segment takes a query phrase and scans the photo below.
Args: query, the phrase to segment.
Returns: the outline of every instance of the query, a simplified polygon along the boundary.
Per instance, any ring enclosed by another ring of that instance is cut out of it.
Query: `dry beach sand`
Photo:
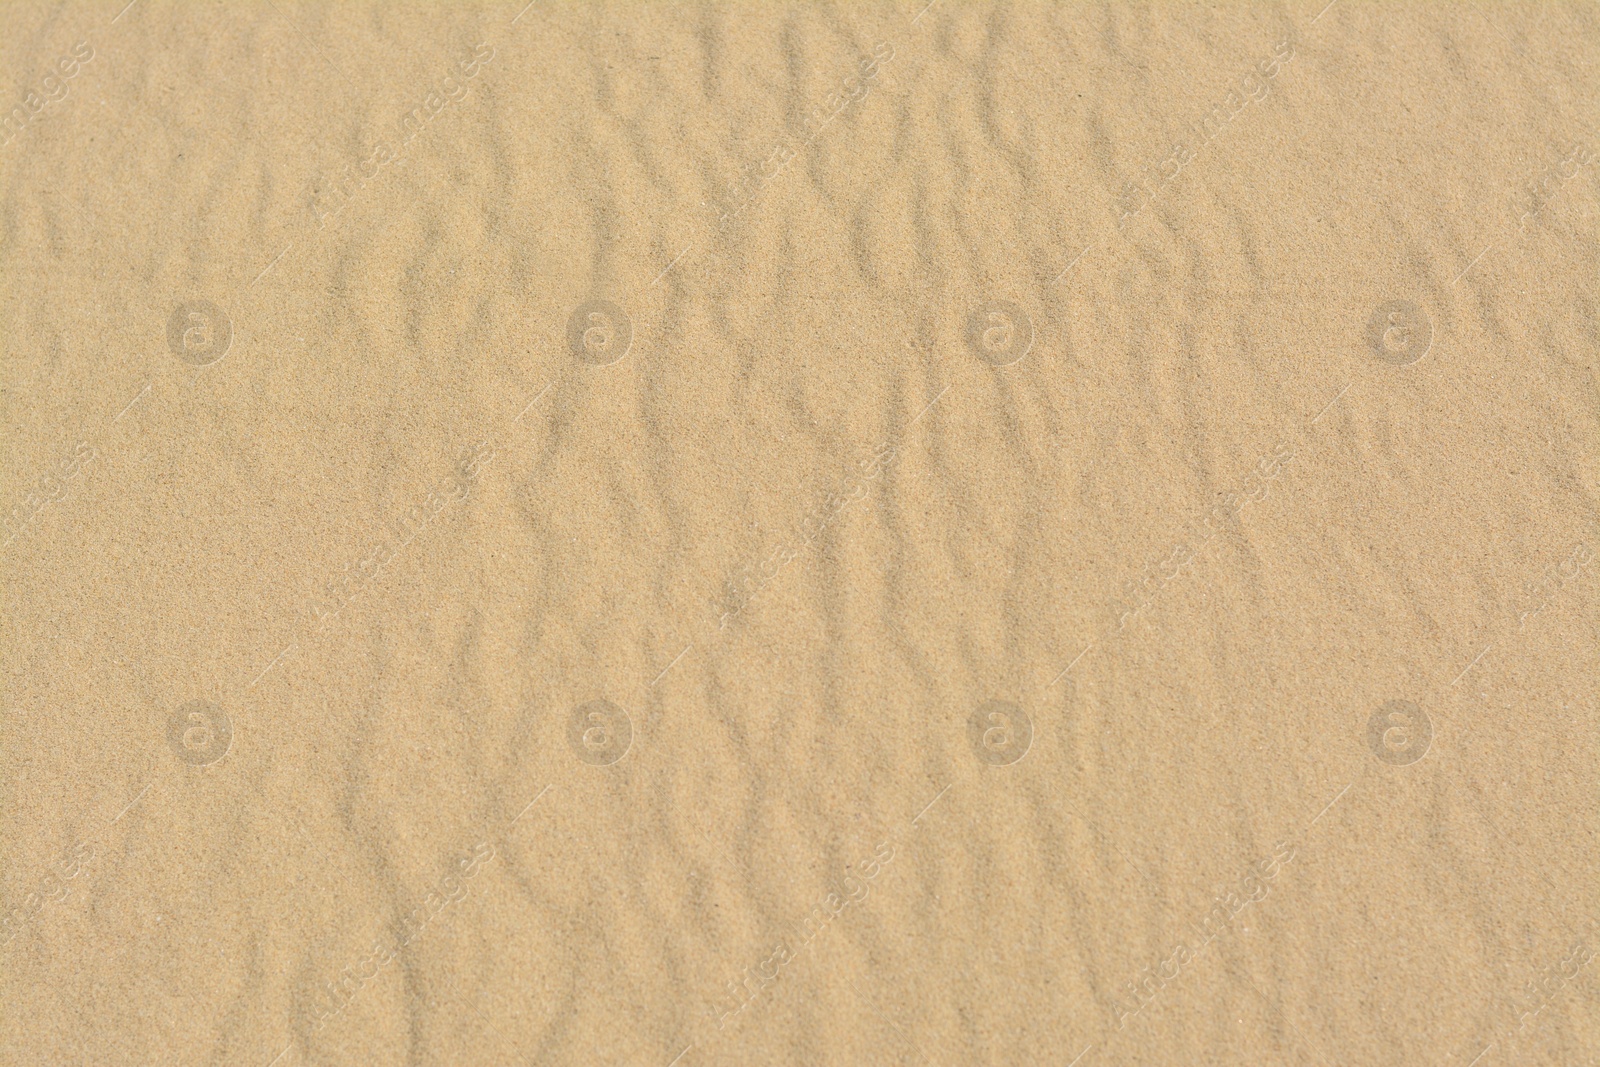
[[[1600,1045],[1600,8],[1592,3],[967,4],[351,3],[24,0],[0,6],[0,298],[6,533],[0,556],[0,1063],[22,1065],[779,1064],[1596,1065]]]

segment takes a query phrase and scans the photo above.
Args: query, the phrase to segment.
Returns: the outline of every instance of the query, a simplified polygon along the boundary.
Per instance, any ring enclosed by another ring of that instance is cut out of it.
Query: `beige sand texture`
[[[0,138],[0,286],[4,347],[3,733],[0,737],[0,1063],[20,1065],[1264,1065],[1591,1066],[1600,1061],[1600,511],[1600,8],[1591,3],[981,4],[349,3],[23,0],[0,7],[0,66],[10,111]]]

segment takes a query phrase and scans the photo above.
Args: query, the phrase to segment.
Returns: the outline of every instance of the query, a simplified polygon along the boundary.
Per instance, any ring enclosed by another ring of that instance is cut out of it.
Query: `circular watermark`
[[[574,356],[582,362],[596,366],[605,366],[621,360],[628,352],[632,337],[631,321],[625,312],[614,303],[603,300],[592,300],[581,305],[572,313],[568,323],[568,345]]]
[[[1375,309],[1367,325],[1366,338],[1368,345],[1379,359],[1398,365],[1408,365],[1421,359],[1431,349],[1432,325],[1427,315],[1416,303],[1406,300],[1390,300]]]
[[[994,366],[1007,366],[1018,362],[1028,354],[1035,337],[1030,317],[1016,304],[1006,301],[995,301],[987,304],[972,313],[967,320],[967,344],[975,355]]]
[[[1381,761],[1392,765],[1405,766],[1420,760],[1431,746],[1432,726],[1428,715],[1414,702],[1403,700],[1390,700],[1372,713],[1367,726],[1367,742],[1374,755]]]
[[[219,707],[205,700],[195,700],[181,706],[168,717],[167,736],[170,747],[178,758],[192,765],[206,765],[221,759],[230,748],[232,733],[230,719]]]
[[[196,366],[205,366],[216,362],[226,355],[231,345],[232,335],[231,320],[226,312],[209,300],[185,301],[176,306],[170,315],[167,326],[167,339],[172,352],[187,363]]]
[[[575,707],[569,719],[567,733],[569,745],[580,760],[588,764],[600,766],[614,764],[624,756],[631,745],[632,733],[631,720],[626,711],[608,700],[596,699]]]
[[[968,720],[968,736],[972,749],[979,760],[987,764],[1000,766],[1013,764],[1022,759],[1031,746],[1033,731],[1031,719],[1021,707],[1013,702],[992,699],[984,702],[975,709]]]

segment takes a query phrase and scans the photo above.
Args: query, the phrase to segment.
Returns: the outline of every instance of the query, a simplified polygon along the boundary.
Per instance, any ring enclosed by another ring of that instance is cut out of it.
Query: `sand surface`
[[[0,1063],[112,1065],[1381,1065],[1595,1065],[1600,1038],[1600,8],[1591,3],[981,4],[455,4],[25,0],[0,7],[0,314],[5,542],[0,552]]]

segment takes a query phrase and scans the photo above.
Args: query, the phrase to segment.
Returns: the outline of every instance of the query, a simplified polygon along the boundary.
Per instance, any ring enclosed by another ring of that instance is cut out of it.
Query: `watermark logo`
[[[605,699],[596,699],[580,705],[573,710],[568,722],[568,743],[579,759],[588,764],[602,766],[614,764],[624,756],[631,746],[632,732],[631,718],[622,708]]]
[[[1426,313],[1415,303],[1405,300],[1392,300],[1381,305],[1373,312],[1366,329],[1367,344],[1379,359],[1397,365],[1409,365],[1421,359],[1431,349],[1432,325]]]
[[[59,57],[42,80],[42,94],[36,90],[24,91],[21,103],[12,105],[0,115],[0,145],[8,145],[29,125],[48,114],[51,108],[65,99],[71,89],[68,83],[80,73],[83,66],[95,58],[95,51],[87,41],[83,40],[74,45],[69,53]]]
[[[895,856],[896,848],[891,838],[878,843],[872,855],[856,864],[847,864],[843,873],[795,929],[794,935],[778,940],[767,957],[753,968],[745,967],[738,980],[725,982],[725,993],[716,994],[711,1003],[701,1014],[715,1021],[717,1030],[721,1030],[746,1009],[757,1003],[779,978],[784,968],[802,954],[847,908],[866,899],[872,883]]]
[[[312,212],[317,216],[319,229],[327,227],[327,219],[338,217],[391,164],[402,165],[412,143],[432,121],[449,107],[464,101],[469,89],[468,81],[476,77],[495,56],[495,48],[484,41],[458,60],[456,66],[462,77],[447,74],[423,99],[421,104],[407,112],[399,121],[399,130],[394,142],[378,139],[366,159],[344,164],[331,178],[319,177],[311,201]]]
[[[1251,865],[1233,886],[1216,894],[1202,917],[1191,922],[1166,956],[1153,965],[1143,965],[1136,977],[1124,985],[1122,994],[1113,993],[1118,1030],[1122,1030],[1128,1019],[1139,1016],[1167,986],[1199,959],[1212,941],[1231,927],[1242,911],[1268,896],[1270,885],[1282,868],[1294,858],[1296,849],[1293,842],[1281,841],[1275,845],[1272,856],[1264,856]]]
[[[320,630],[378,578],[402,549],[411,543],[451,502],[465,500],[484,467],[497,453],[487,440],[461,449],[451,475],[437,482],[420,503],[412,506],[388,525],[390,536],[377,541],[357,564],[345,563],[342,575],[324,585],[324,596],[311,598],[306,605]]]
[[[178,758],[192,765],[208,765],[222,758],[230,748],[232,735],[230,719],[219,707],[207,701],[196,700],[183,705],[169,716],[167,727],[168,744]]]
[[[421,903],[408,912],[395,917],[381,936],[373,942],[368,954],[354,964],[344,967],[333,981],[324,983],[321,989],[313,992],[309,1006],[316,1016],[311,1028],[316,1032],[343,1012],[356,995],[443,915],[447,909],[465,899],[468,892],[467,881],[497,856],[493,845],[481,840],[470,853],[460,857]]]
[[[1390,700],[1380,707],[1370,717],[1367,728],[1367,744],[1379,761],[1398,766],[1409,765],[1421,759],[1430,747],[1432,735],[1431,722],[1428,715],[1414,702],[1403,700]]]
[[[1578,576],[1582,568],[1594,560],[1594,550],[1585,542],[1579,542],[1560,564],[1546,568],[1539,580],[1525,583],[1525,593],[1519,618],[1519,630],[1523,628],[1529,619],[1536,616],[1549,605],[1563,586]]]
[[[892,44],[880,42],[874,46],[872,55],[859,60],[857,75],[845,75],[829,93],[824,105],[811,108],[800,120],[806,134],[802,140],[786,134],[776,143],[763,164],[746,164],[736,180],[727,185],[726,209],[719,218],[719,228],[725,228],[759,197],[781,174],[783,170],[817,139],[831,122],[853,103],[864,99],[869,93],[881,66],[894,58],[895,50]]]
[[[90,443],[79,441],[71,453],[60,460],[52,471],[40,476],[22,502],[11,510],[4,520],[6,535],[4,544],[9,544],[12,539],[19,535],[46,506],[67,496],[70,480],[75,479],[98,454]]]
[[[1121,230],[1148,205],[1154,204],[1187,165],[1251,104],[1263,101],[1271,92],[1270,82],[1295,56],[1294,42],[1286,37],[1277,45],[1273,54],[1259,61],[1230,87],[1222,101],[1214,106],[1197,122],[1186,123],[1193,140],[1177,140],[1156,168],[1142,167],[1138,181],[1127,183],[1119,200],[1119,218],[1116,227]],[[1169,175],[1165,169],[1169,166],[1173,168]]]
[[[1033,729],[1030,717],[1021,707],[1012,702],[1000,700],[988,700],[978,706],[968,719],[968,738],[977,759],[987,764],[998,766],[1014,764],[1023,758],[1031,747]]]
[[[792,561],[818,539],[829,524],[833,522],[852,504],[865,498],[870,491],[870,485],[898,456],[898,447],[891,442],[878,446],[875,456],[857,461],[856,469],[849,470],[834,491],[829,492],[819,507],[814,505],[808,509],[791,538],[783,542],[755,568],[744,566],[736,577],[725,580],[724,609],[720,616],[718,630],[722,630]]]
[[[1564,184],[1577,176],[1581,167],[1596,161],[1587,146],[1575,143],[1573,148],[1559,163],[1548,166],[1539,177],[1525,184],[1525,189],[1528,194],[1527,209],[1520,214],[1518,230],[1519,235],[1526,232],[1529,223],[1541,213],[1543,208],[1555,195]],[[1572,170],[1570,174],[1565,170],[1570,163]]]
[[[231,318],[211,301],[199,300],[181,303],[172,311],[167,327],[167,336],[170,350],[185,362],[195,366],[207,366],[223,358],[231,347],[232,335]]]
[[[79,841],[69,852],[64,852],[62,858],[51,866],[38,884],[37,889],[26,896],[21,905],[0,911],[0,945],[9,943],[23,931],[30,920],[41,913],[49,903],[65,901],[70,895],[70,888],[65,883],[79,874],[82,869],[94,856],[94,846]]]
[[[1034,339],[1033,327],[1029,316],[1016,304],[1006,301],[995,301],[987,304],[970,314],[967,325],[967,344],[974,354],[991,365],[1001,367],[1017,363],[1029,353]]]
[[[630,318],[616,304],[603,300],[593,300],[580,305],[571,315],[568,325],[568,346],[577,360],[595,366],[603,366],[615,363],[625,357],[631,344],[632,331]]]

